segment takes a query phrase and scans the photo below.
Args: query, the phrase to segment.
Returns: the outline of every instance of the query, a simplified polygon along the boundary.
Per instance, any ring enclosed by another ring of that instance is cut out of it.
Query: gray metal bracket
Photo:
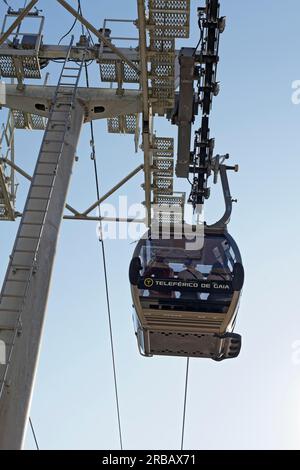
[[[224,164],[219,164],[219,155],[213,160],[217,166],[212,169],[215,173],[215,183],[216,181],[216,176],[219,172],[221,181],[223,194],[225,205],[225,209],[224,213],[220,219],[215,223],[206,227],[209,228],[207,229],[221,231],[226,229],[231,217],[233,205],[233,200],[231,194],[227,172],[227,171],[232,170],[236,172],[238,171],[238,166],[228,166]],[[228,158],[227,154],[225,158]]]

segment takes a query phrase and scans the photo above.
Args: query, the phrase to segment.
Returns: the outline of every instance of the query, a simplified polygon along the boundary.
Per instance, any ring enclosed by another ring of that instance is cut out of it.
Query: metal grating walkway
[[[35,114],[28,113],[17,110],[13,110],[12,113],[13,113],[14,121],[15,128],[19,129],[40,130],[45,130],[46,128],[47,123],[47,119],[39,115]]]
[[[153,199],[152,203],[153,211],[153,223],[163,223],[167,224],[174,223],[182,223],[184,213],[185,193],[173,193],[173,186],[174,162],[174,138],[158,137],[155,136],[153,140],[152,152],[153,156],[153,164],[152,168],[153,180]]]
[[[174,109],[175,81],[175,38],[187,38],[189,35],[190,11],[190,0],[149,0],[148,4],[149,10],[149,19],[147,25],[150,38],[150,45],[148,55],[150,66],[149,78],[151,82],[150,96],[154,113],[163,115],[170,109]]]

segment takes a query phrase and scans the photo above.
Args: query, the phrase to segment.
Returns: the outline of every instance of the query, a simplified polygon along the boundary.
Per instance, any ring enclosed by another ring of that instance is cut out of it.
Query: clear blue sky
[[[240,173],[231,175],[232,194],[240,200],[234,208],[230,231],[240,245],[246,271],[246,283],[236,330],[243,335],[243,347],[239,359],[221,363],[194,359],[191,363],[187,413],[185,447],[192,449],[271,449],[300,447],[300,360],[293,347],[300,339],[299,260],[299,208],[300,106],[291,104],[292,82],[300,78],[300,34],[299,29],[300,3],[296,0],[287,0],[284,5],[278,0],[254,0],[248,3],[237,0],[221,0],[222,14],[227,16],[228,26],[221,38],[218,78],[222,84],[221,93],[214,103],[210,132],[216,139],[216,153],[231,153],[231,161],[240,165]],[[102,264],[94,223],[66,222],[62,227],[48,308],[47,319],[31,413],[42,449],[118,449],[118,437]],[[179,448],[181,427],[185,368],[185,360],[178,358],[143,358],[138,355],[131,318],[132,311],[127,271],[134,245],[125,240],[106,242],[124,448],[160,449]],[[97,150],[103,193],[142,161],[142,153],[135,155],[132,136],[117,136],[106,134],[106,122],[96,122],[95,129]],[[95,200],[88,129],[84,129],[78,150],[79,160],[75,167],[68,202],[82,210]],[[99,1],[81,0],[85,15],[99,28],[105,18],[137,18],[136,1],[106,0]],[[72,23],[72,19],[57,2],[41,0],[39,4],[46,15],[44,43],[55,43]],[[32,172],[42,137],[40,132],[17,131],[17,163]],[[0,228],[0,278],[4,275],[17,224],[2,222]],[[117,194],[127,194],[132,202],[142,201],[141,176],[137,177]],[[215,191],[206,209],[207,221],[213,221],[223,208],[219,190]],[[198,39],[196,8],[204,2],[192,0],[192,35],[185,45],[194,46]],[[159,136],[175,136],[175,129],[159,118],[155,126]],[[22,211],[27,183],[21,180],[17,208]],[[91,67],[92,83],[100,86],[98,67]],[[50,83],[56,83],[59,68],[51,66]],[[29,430],[25,448],[35,448]],[[23,6],[23,0],[10,0],[13,6]],[[1,17],[7,9],[0,1]]]

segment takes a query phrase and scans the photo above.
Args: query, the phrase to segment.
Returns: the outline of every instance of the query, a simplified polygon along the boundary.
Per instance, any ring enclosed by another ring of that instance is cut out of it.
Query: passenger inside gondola
[[[175,275],[171,267],[165,261],[163,256],[157,255],[156,257],[152,259],[145,270],[144,275],[144,276],[162,278],[171,278]]]
[[[145,270],[144,275],[146,277],[165,279],[169,279],[174,277],[174,272],[172,268],[165,261],[163,256],[157,254],[150,262]],[[174,291],[164,291],[166,292],[151,290],[151,296],[154,297],[167,298],[171,298],[175,296]]]
[[[203,280],[204,278],[203,274],[197,270],[197,262],[191,258],[187,258],[184,263],[184,265],[185,269],[179,272],[177,277],[183,280],[191,280],[189,279]]]
[[[213,264],[211,271],[208,276],[207,279],[210,280],[224,280],[229,281],[231,277],[230,275],[230,271],[228,269],[224,268],[222,264],[219,261]]]
[[[203,274],[197,270],[196,265],[197,267],[197,262],[190,258],[187,258],[184,263],[185,269],[184,269],[178,273],[178,278],[185,281],[194,279],[197,280],[203,280],[204,278]],[[200,299],[200,293],[198,292],[181,292],[179,293],[180,299]]]
[[[216,262],[212,267],[211,271],[207,278],[208,281],[231,281],[231,274],[228,268],[224,268],[220,262]],[[208,302],[214,303],[220,305],[221,312],[226,312],[229,304],[231,300],[232,294],[223,292],[217,293],[213,292],[207,298]]]

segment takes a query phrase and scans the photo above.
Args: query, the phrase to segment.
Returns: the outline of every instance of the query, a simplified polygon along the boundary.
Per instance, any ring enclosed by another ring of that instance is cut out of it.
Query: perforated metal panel
[[[173,139],[169,138],[159,138],[155,137],[153,141],[153,167],[154,183],[157,187],[161,187],[160,184],[156,184],[157,178],[158,180],[162,177],[166,177],[173,178],[174,168],[174,144]],[[173,191],[173,184],[172,189]]]
[[[173,175],[174,167],[174,163],[173,159],[163,158],[159,158],[161,157],[155,158],[154,156],[153,161],[153,173],[158,176],[164,176]]]
[[[122,63],[123,69],[123,81],[126,83],[139,83],[139,76],[133,68],[131,67],[126,63]],[[139,64],[138,62],[137,62],[133,62],[138,68]]]
[[[157,27],[156,25],[155,30],[155,34],[156,38],[171,39],[175,38],[173,37],[180,38],[184,38],[188,37],[188,34],[185,29],[184,29],[180,26],[176,27],[176,26],[165,27],[161,26]]]
[[[174,64],[173,60],[167,61],[168,57],[164,55],[159,56],[161,57],[155,57],[151,62],[151,73],[150,77],[158,78],[161,77],[165,79],[166,81],[169,77],[169,80],[174,80]]]
[[[125,115],[112,118],[108,118],[108,132],[111,133],[134,134],[137,132],[138,128],[138,114],[132,114],[128,115]]]
[[[156,204],[158,204],[164,206],[168,206],[177,207],[178,209],[182,209],[184,205],[185,201],[185,193],[176,193],[174,194],[169,196],[161,195],[155,195],[154,202]]]
[[[181,212],[171,211],[173,212],[167,211],[154,211],[154,220],[156,224],[169,226],[171,224],[178,225],[182,224],[183,220],[183,213]]]
[[[164,195],[157,195],[159,196],[155,196],[155,203],[165,207],[168,206],[172,207],[173,209],[177,208],[178,210],[182,210],[183,208],[184,202],[184,198],[173,195],[168,196]]]
[[[190,0],[149,0],[149,5],[150,7],[150,4],[152,9],[161,10],[181,10],[188,11],[190,8]]]
[[[170,64],[166,63],[161,67],[161,71],[163,68],[167,71],[166,76],[163,76],[161,72],[159,77],[152,73],[152,66],[151,69],[151,76],[150,74],[151,81],[150,98],[153,104],[153,108],[154,112],[161,114],[160,109],[162,108],[165,113],[169,109],[173,109],[175,101],[174,97],[175,91],[174,85],[175,81],[174,69],[172,66],[173,72],[172,78],[168,73]],[[175,60],[175,54],[173,60],[173,64]]]
[[[149,77],[151,79],[150,100],[151,98],[154,113],[161,115],[165,114],[170,109],[174,107],[175,101],[175,38],[187,38],[189,35],[190,11],[190,0],[148,0],[149,14],[149,19],[147,25],[149,32],[150,39],[149,58],[151,65]]]
[[[159,192],[153,191],[153,222],[161,224],[168,224],[167,225],[171,223],[180,224],[183,222],[184,215],[185,193],[173,193],[173,187],[172,192],[168,194],[168,193],[161,190]]]
[[[47,119],[35,114],[25,113],[21,111],[16,110],[12,110],[14,120],[15,128],[21,129],[40,130],[45,130],[47,123]]]
[[[154,52],[155,53],[165,53],[167,54],[171,52],[172,53],[175,49],[175,40],[173,39],[163,39],[155,37],[154,34],[151,34],[150,45],[150,51]]]
[[[149,0],[149,25],[155,27],[155,33],[156,37],[171,38],[189,38],[190,9],[190,0],[173,0],[175,1],[167,0]]]
[[[30,114],[30,116],[32,124],[32,129],[40,130],[44,130],[46,128],[47,124],[47,119],[41,116],[34,114]]]
[[[41,78],[41,76],[38,57],[32,56],[26,56],[22,58],[22,64],[23,68],[24,78],[39,79]]]
[[[17,76],[15,67],[14,62],[11,56],[0,55],[0,70],[1,76],[5,78],[7,77],[14,78]]]
[[[152,148],[153,158],[153,221],[157,223],[162,223],[169,224],[170,222],[177,223],[181,223],[183,218],[183,213],[185,198],[185,193],[179,193],[173,194],[174,153],[174,139],[166,137],[158,137],[154,136]]]
[[[172,138],[159,138],[155,136],[153,140],[153,144],[152,148],[153,154],[153,178],[154,192],[159,193],[161,189],[161,194],[171,194],[173,191],[173,182],[174,160],[173,162],[174,154],[174,142]]]
[[[152,223],[161,225],[180,224],[183,222],[184,218],[185,193],[173,193],[174,152],[174,138],[158,137],[154,136],[152,148],[153,158],[153,199],[152,204],[153,212]],[[173,68],[169,69],[164,66],[156,72],[161,73],[167,70],[169,72]],[[155,59],[152,66],[160,67],[160,62]],[[164,93],[165,89],[160,89],[160,93]]]
[[[36,79],[40,79],[41,75],[38,57],[32,55],[30,56],[17,56],[17,50],[14,54],[10,55],[0,55],[0,73],[3,78],[17,78],[20,76],[23,78]]]
[[[153,192],[162,195],[168,195],[173,193],[173,178],[171,177],[166,177],[156,176],[154,181],[153,188]]]
[[[101,80],[104,82],[117,82],[117,76],[116,61],[112,60],[107,60],[99,62],[100,68]]]
[[[154,161],[160,162],[158,163],[163,166],[163,162],[165,158],[168,162],[173,162],[174,152],[174,142],[172,138],[159,138],[155,136],[153,140],[153,144],[152,149],[153,151]]]
[[[163,137],[155,137],[153,141],[153,149],[155,153],[156,154],[160,154],[160,156],[163,152],[166,156],[167,155],[173,154],[174,150],[174,140],[173,138]]]
[[[110,118],[107,120],[108,126],[108,132],[111,133],[120,133],[122,132],[121,127],[121,119],[120,117],[116,117],[114,118]]]
[[[139,77],[135,70],[126,63],[119,60],[108,60],[104,59],[99,62],[100,68],[101,79],[103,82],[126,83],[139,83]],[[135,60],[134,64],[138,67],[139,63]]]

